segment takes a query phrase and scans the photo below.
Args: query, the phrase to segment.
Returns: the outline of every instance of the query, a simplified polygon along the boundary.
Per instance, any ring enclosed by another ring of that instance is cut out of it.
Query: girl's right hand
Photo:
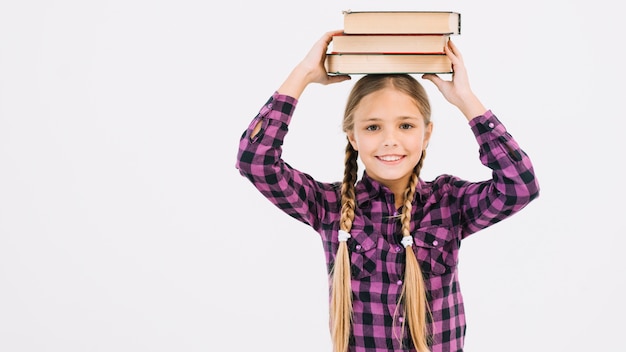
[[[351,79],[350,75],[329,75],[325,67],[326,53],[334,35],[342,32],[342,30],[328,31],[315,43],[308,53],[292,71],[285,82],[281,86],[278,90],[279,93],[291,96],[298,99],[308,84],[313,83],[317,83],[325,85],[336,83]]]

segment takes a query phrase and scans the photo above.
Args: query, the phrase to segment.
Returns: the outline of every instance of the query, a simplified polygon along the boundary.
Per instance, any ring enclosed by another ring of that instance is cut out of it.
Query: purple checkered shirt
[[[420,179],[413,202],[411,232],[414,239],[413,249],[421,266],[425,279],[429,303],[433,318],[429,326],[433,333],[432,352],[462,351],[466,327],[463,300],[457,277],[458,252],[462,238],[498,222],[522,209],[540,193],[530,160],[490,110],[472,120],[469,124],[478,142],[481,162],[492,170],[492,179],[481,182],[469,182],[450,175],[442,175],[427,183]],[[349,351],[415,351],[407,330],[402,341],[398,341],[403,317],[394,315],[402,288],[405,265],[405,250],[401,244],[401,226],[393,195],[389,189],[369,177],[366,171],[356,186],[356,202],[355,217],[348,244],[351,260],[353,303],[353,320]],[[241,137],[236,167],[260,192],[285,213],[310,226],[321,235],[328,269],[332,268],[337,249],[340,212],[340,183],[324,183],[316,181],[309,175],[294,169],[281,159],[282,146],[297,100],[291,97],[274,93]],[[254,138],[250,138],[253,127],[262,122],[262,129]]]

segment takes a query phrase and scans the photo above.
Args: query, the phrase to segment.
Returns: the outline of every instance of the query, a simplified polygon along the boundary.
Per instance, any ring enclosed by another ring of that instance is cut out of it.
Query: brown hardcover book
[[[444,54],[352,54],[330,53],[326,55],[325,66],[329,74],[366,74],[389,73],[452,73],[452,65],[450,59]]]
[[[461,26],[461,17],[460,13],[449,11],[354,11],[349,10],[343,11],[344,19],[344,26],[343,31],[347,34],[418,34],[460,34]]]
[[[437,34],[432,35],[414,34],[339,34],[332,37],[332,53],[417,53],[440,54],[444,53],[444,48],[448,41],[450,36],[446,34],[441,35]]]

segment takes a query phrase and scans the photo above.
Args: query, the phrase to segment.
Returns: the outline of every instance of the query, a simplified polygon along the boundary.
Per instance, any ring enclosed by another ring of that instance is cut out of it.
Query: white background
[[[624,231],[624,70],[625,54],[621,13],[608,1],[341,1],[239,1],[217,2],[184,0],[52,1],[6,1],[0,1],[0,351],[330,351],[327,323],[327,282],[322,247],[315,232],[272,207],[234,168],[239,137],[257,111],[323,32],[342,27],[342,10],[450,10],[462,13],[462,34],[454,39],[464,55],[474,91],[503,122],[533,160],[542,195],[519,214],[463,241],[459,268],[468,319],[466,351],[615,351],[623,348],[625,264],[622,248]],[[324,182],[340,180],[345,140],[339,128],[344,104],[353,81],[331,86],[311,86],[301,98],[285,146],[284,159]],[[424,81],[433,105],[434,134],[422,175],[427,180],[446,171],[474,181],[490,176],[479,162],[477,147],[462,115],[445,102],[430,82]]]

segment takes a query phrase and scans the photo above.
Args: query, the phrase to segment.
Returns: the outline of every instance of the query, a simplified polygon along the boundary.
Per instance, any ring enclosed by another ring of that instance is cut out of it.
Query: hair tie
[[[338,238],[339,242],[346,242],[348,238],[352,237],[351,236],[348,232],[341,230],[339,230],[338,234]]]
[[[412,236],[408,235],[409,236],[403,236],[402,240],[401,241],[402,244],[405,248],[410,247],[413,245],[413,240]]]

